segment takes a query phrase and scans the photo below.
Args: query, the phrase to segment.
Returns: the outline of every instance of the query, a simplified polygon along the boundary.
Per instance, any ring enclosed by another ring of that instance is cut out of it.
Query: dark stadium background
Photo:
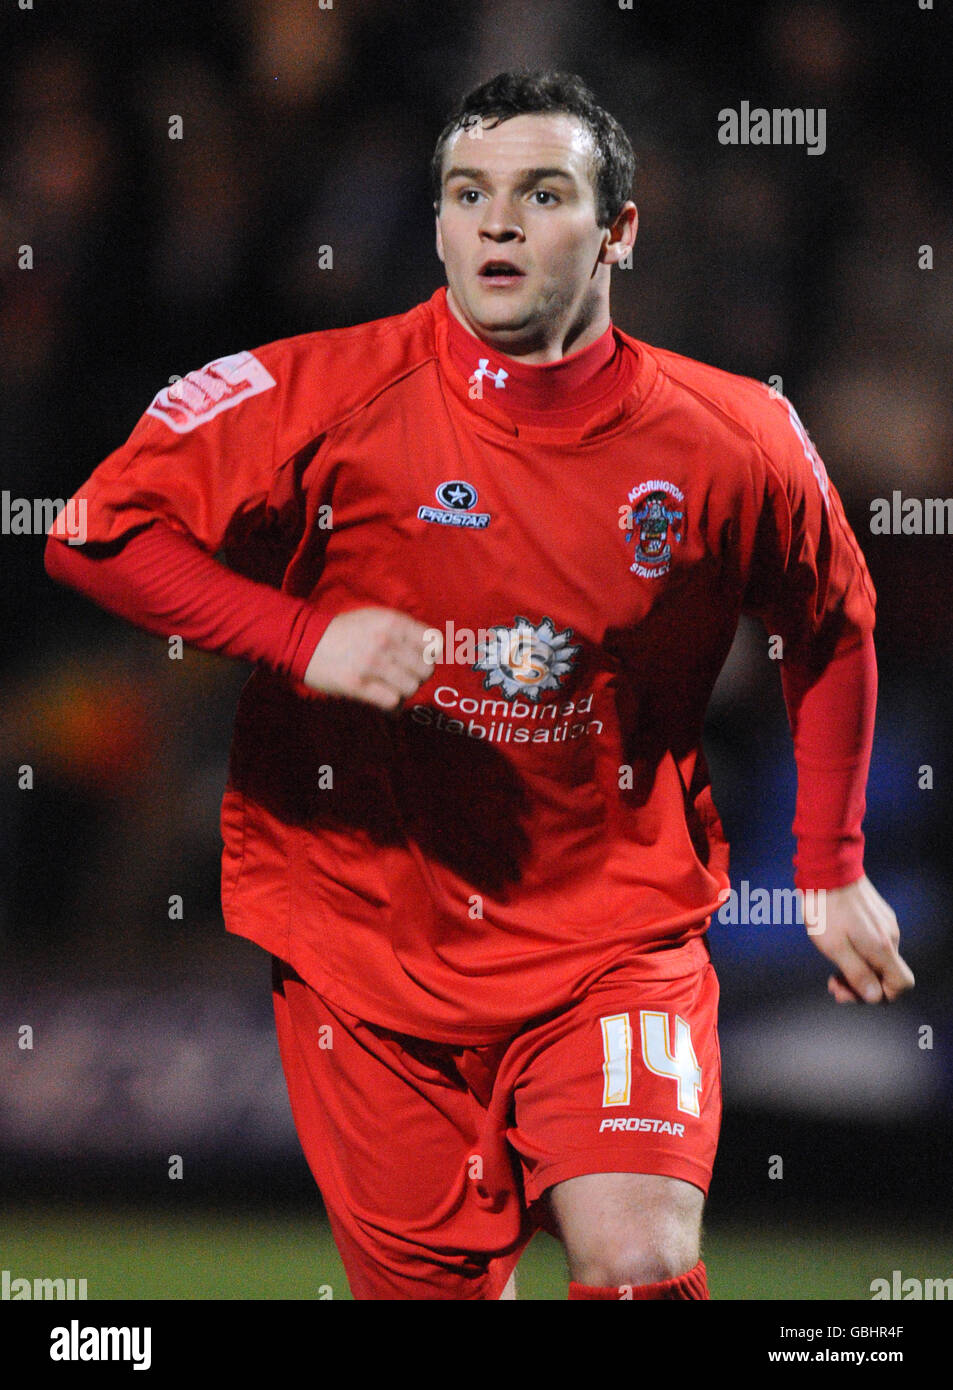
[[[641,228],[633,268],[613,275],[613,319],[633,336],[762,380],[781,376],[839,488],[879,592],[880,705],[868,801],[868,874],[897,912],[918,989],[890,1010],[837,1009],[826,994],[827,966],[796,926],[713,926],[710,943],[721,978],[726,1117],[709,1210],[711,1284],[716,1298],[867,1297],[874,1277],[951,1277],[950,754],[953,537],[870,535],[872,497],[953,495],[951,112],[948,21],[908,0],[893,3],[639,4],[627,12],[611,0],[334,0],[236,0],[229,4],[100,0],[94,5],[6,6],[0,24],[0,427],[3,487],[14,496],[66,498],[127,435],[157,389],[205,361],[274,339],[405,311],[440,285],[426,173],[435,136],[457,95],[505,66],[562,67],[582,73],[634,140]],[[165,643],[128,628],[46,579],[42,537],[1,536],[0,631],[0,1265],[28,1275],[90,1274],[90,1297],[314,1297],[332,1262],[311,1180],[296,1146],[272,1033],[267,958],[223,931],[218,900],[218,811],[235,700],[248,670],[195,652],[170,662]],[[706,739],[717,801],[733,845],[733,879],[768,888],[789,887],[794,773],[777,671],[757,630],[744,629],[717,689]],[[827,150],[719,145],[716,113],[739,104],[827,109]],[[560,1297],[559,1265],[549,1248],[530,1262],[529,1293]],[[169,115],[183,116],[184,139],[168,139]],[[183,920],[168,919],[169,895],[183,896]],[[33,246],[34,269],[17,268],[20,245]],[[22,764],[34,767],[33,790],[17,787]],[[923,244],[933,246],[934,270],[917,268]],[[22,1024],[34,1028],[33,1050],[17,1047]],[[333,247],[333,269],[319,269],[319,247]],[[933,790],[918,788],[921,766],[933,768]],[[171,1154],[182,1156],[183,1178],[168,1178]],[[783,1158],[783,1179],[768,1178],[772,1155]]]

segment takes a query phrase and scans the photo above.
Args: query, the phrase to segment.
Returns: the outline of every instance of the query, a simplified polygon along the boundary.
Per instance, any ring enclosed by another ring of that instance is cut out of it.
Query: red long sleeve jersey
[[[874,629],[874,593],[865,564],[822,463],[790,404],[761,385],[614,333],[618,366],[610,394],[587,409],[515,419],[494,400],[513,364],[472,337],[473,364],[462,363],[443,289],[407,314],[350,328],[303,335],[213,363],[158,395],[130,437],[79,490],[88,542],[109,542],[160,519],[250,576],[268,580],[327,615],[373,604],[404,611],[442,634],[445,659],[398,716],[351,701],[308,697],[294,680],[258,669],[241,694],[223,812],[223,908],[227,927],[288,961],[314,988],[356,1015],[401,1032],[462,1045],[490,1042],[581,996],[593,980],[625,962],[648,976],[689,974],[708,955],[703,932],[728,888],[726,848],[700,743],[705,709],[742,612],[757,614],[781,641],[790,672],[815,672]]]

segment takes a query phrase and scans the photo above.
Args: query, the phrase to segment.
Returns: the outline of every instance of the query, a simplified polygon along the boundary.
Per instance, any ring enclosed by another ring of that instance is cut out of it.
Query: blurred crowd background
[[[641,228],[632,269],[614,273],[613,319],[633,336],[762,380],[779,376],[829,466],[879,591],[880,707],[867,819],[869,876],[897,910],[919,990],[889,1014],[834,1009],[825,993],[826,968],[798,928],[713,926],[710,942],[722,976],[728,1107],[721,1190],[765,1196],[766,1153],[782,1133],[808,1147],[820,1132],[847,1174],[869,1173],[899,1203],[938,1199],[931,1179],[948,1160],[923,1137],[948,1127],[951,1092],[949,734],[953,721],[953,537],[871,536],[871,498],[953,496],[951,112],[948,33],[939,14],[910,3],[697,4],[587,0],[305,0],[98,0],[92,5],[6,6],[0,24],[0,428],[3,488],[15,496],[66,498],[125,437],[159,388],[207,360],[279,338],[405,311],[442,284],[428,190],[428,158],[448,110],[462,93],[506,66],[562,67],[582,74],[634,143]],[[234,706],[247,670],[199,653],[173,663],[162,642],[128,628],[46,579],[42,537],[0,536],[0,747],[1,1148],[9,1181],[68,1187],[65,1159],[133,1163],[162,1141],[170,1117],[210,1153],[294,1153],[268,1020],[267,961],[253,948],[224,935],[218,903],[218,815]],[[734,876],[765,887],[789,887],[794,776],[778,674],[758,633],[744,628],[718,687],[707,734],[716,798],[733,843]],[[827,151],[719,144],[718,111],[740,104],[826,109]],[[10,1046],[17,1025],[39,1020],[32,1057]],[[184,896],[183,920],[168,917],[171,893]],[[35,769],[32,791],[17,785],[22,765]],[[171,116],[182,116],[183,139],[169,139]],[[21,246],[32,246],[33,269],[18,267]]]

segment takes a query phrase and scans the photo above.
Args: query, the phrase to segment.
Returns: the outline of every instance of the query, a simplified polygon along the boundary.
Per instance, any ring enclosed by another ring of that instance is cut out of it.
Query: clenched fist
[[[805,922],[816,947],[836,966],[837,973],[829,978],[828,990],[839,1004],[860,1001],[870,1003],[891,1002],[914,985],[914,975],[897,950],[900,934],[895,914],[864,874],[854,883],[838,889],[820,890],[822,911],[806,897],[804,909]]]
[[[366,607],[341,614],[332,620],[314,651],[304,676],[304,684],[313,691],[360,700],[385,710],[396,710],[403,700],[410,698],[431,675],[436,661],[442,659],[442,645],[437,632],[405,614],[388,608]]]

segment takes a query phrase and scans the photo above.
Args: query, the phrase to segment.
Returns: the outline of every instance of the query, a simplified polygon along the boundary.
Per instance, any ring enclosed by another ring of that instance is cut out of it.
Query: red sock
[[[705,1264],[700,1259],[694,1268],[678,1277],[642,1286],[622,1285],[603,1287],[588,1286],[574,1282],[569,1284],[569,1300],[608,1300],[617,1301],[640,1300],[709,1300]]]

